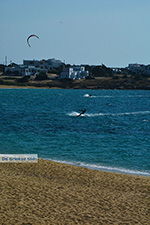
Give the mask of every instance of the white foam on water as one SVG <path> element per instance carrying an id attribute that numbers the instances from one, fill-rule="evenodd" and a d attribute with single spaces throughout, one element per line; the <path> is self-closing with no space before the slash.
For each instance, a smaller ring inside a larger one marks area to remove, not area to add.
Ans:
<path id="1" fill-rule="evenodd" d="M 81 114 L 78 112 L 74 112 L 76 111 L 66 114 L 70 116 L 77 117 L 78 115 L 82 116 L 83 117 L 87 115 L 88 114 L 83 114 L 79 115 Z"/>
<path id="2" fill-rule="evenodd" d="M 127 95 L 129 96 L 124 96 L 124 97 L 134 98 L 135 97 L 139 97 L 137 98 L 142 97 L 150 97 L 150 96 L 146 95 Z M 122 97 L 123 97 L 123 96 L 122 96 Z"/>
<path id="3" fill-rule="evenodd" d="M 106 96 L 108 95 L 104 96 L 97 96 L 88 94 L 84 94 L 86 95 L 83 95 L 83 97 L 92 98 L 111 98 L 116 96 Z"/>
<path id="4" fill-rule="evenodd" d="M 85 113 L 80 116 L 86 117 L 90 117 L 105 116 L 118 116 L 131 115 L 146 114 L 150 114 L 150 111 L 139 111 L 135 112 L 131 112 L 117 113 Z M 67 115 L 71 116 L 75 116 L 75 117 L 79 115 L 79 113 L 74 111 L 75 112 L 68 113 Z"/>
<path id="5" fill-rule="evenodd" d="M 93 97 L 100 98 L 112 98 L 116 96 L 112 96 L 106 95 L 104 96 L 95 96 Z"/>
<path id="6" fill-rule="evenodd" d="M 123 115 L 132 115 L 145 114 L 150 114 L 150 111 L 139 111 L 135 112 L 127 112 L 123 113 L 111 114 L 114 115 L 120 115 L 118 116 Z"/>
<path id="7" fill-rule="evenodd" d="M 96 95 L 98 96 L 91 95 L 90 97 L 90 94 L 86 94 L 84 95 L 83 96 L 83 97 L 87 97 L 100 98 L 117 98 L 115 97 L 120 98 L 135 98 L 139 97 L 137 98 L 146 97 L 150 97 L 150 96 L 140 95 L 132 95 L 118 96 L 120 95 L 116 96 L 110 95 L 112 96 L 108 95 Z"/>
<path id="8" fill-rule="evenodd" d="M 83 97 L 90 97 L 90 95 L 88 94 L 84 94 Z"/>
<path id="9" fill-rule="evenodd" d="M 91 169 L 96 170 L 100 170 L 109 172 L 113 172 L 127 174 L 139 175 L 144 176 L 150 176 L 150 172 L 137 170 L 132 170 L 124 168 L 114 167 L 104 166 L 97 164 L 92 164 L 80 162 L 75 162 L 67 161 L 59 160 L 47 159 L 55 162 L 56 162 L 72 165 L 82 167 Z"/>
<path id="10" fill-rule="evenodd" d="M 74 112 L 72 112 L 67 114 L 70 116 L 76 116 L 80 113 Z"/>
<path id="11" fill-rule="evenodd" d="M 90 98 L 91 98 L 98 97 L 90 94 L 84 94 L 83 97 Z"/>
<path id="12" fill-rule="evenodd" d="M 150 120 L 148 120 L 144 119 L 143 122 L 150 122 Z"/>

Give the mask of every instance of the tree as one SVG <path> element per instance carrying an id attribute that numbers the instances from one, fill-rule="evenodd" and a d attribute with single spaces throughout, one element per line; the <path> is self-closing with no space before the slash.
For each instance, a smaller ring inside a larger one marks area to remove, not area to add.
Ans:
<path id="1" fill-rule="evenodd" d="M 47 74 L 45 73 L 47 72 L 42 71 L 40 72 L 36 75 L 35 81 L 36 80 L 47 80 L 48 78 Z"/>

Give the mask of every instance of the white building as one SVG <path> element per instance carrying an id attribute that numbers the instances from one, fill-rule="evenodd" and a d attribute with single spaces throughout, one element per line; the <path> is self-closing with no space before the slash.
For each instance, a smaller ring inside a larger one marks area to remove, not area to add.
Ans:
<path id="1" fill-rule="evenodd" d="M 72 80 L 77 79 L 83 79 L 87 77 L 88 75 L 89 77 L 89 72 L 87 71 L 85 71 L 85 67 L 83 66 L 72 66 L 74 67 L 65 68 L 65 70 L 61 73 L 59 78 L 62 79 L 74 79 Z"/>

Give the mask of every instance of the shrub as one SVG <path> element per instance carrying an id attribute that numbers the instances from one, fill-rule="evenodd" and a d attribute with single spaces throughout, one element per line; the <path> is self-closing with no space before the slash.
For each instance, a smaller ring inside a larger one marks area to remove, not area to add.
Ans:
<path id="1" fill-rule="evenodd" d="M 36 80 L 47 80 L 48 78 L 47 74 L 45 74 L 47 73 L 42 71 L 40 72 L 36 75 L 35 81 Z"/>

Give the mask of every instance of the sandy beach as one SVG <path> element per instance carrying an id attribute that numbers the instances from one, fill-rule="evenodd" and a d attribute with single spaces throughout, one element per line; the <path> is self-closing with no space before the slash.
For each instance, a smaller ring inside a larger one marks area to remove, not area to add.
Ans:
<path id="1" fill-rule="evenodd" d="M 149 201 L 150 181 L 149 177 L 146 177 L 131 175 L 118 174 L 92 170 L 84 168 L 72 166 L 40 159 L 38 163 L 0 163 L 0 188 L 1 192 L 0 205 L 0 224 L 7 225 L 28 225 L 52 225 L 63 224 L 67 225 L 76 224 L 82 224 L 87 225 L 106 224 L 137 224 L 148 225 L 149 223 L 148 205 Z"/>
<path id="2" fill-rule="evenodd" d="M 48 87 L 42 87 L 28 86 L 19 86 L 15 85 L 17 86 L 13 85 L 0 85 L 0 89 L 48 89 Z"/>

